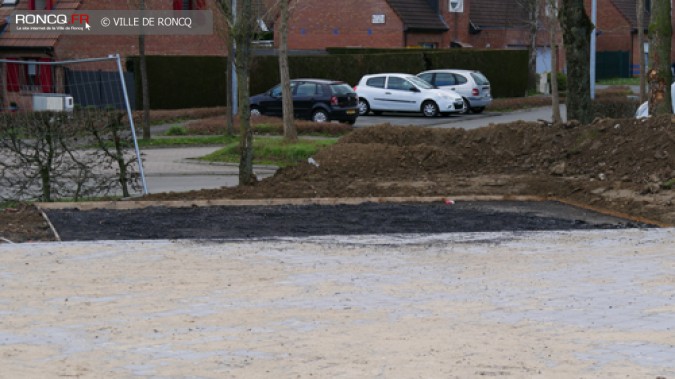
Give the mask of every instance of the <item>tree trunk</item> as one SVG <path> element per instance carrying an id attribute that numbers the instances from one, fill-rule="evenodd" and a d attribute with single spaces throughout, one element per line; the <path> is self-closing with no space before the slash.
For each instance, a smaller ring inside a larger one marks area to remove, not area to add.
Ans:
<path id="1" fill-rule="evenodd" d="M 568 86 L 566 100 L 568 120 L 577 120 L 584 124 L 592 121 L 593 113 L 590 92 L 590 34 L 593 30 L 593 26 L 585 10 L 583 0 L 562 0 L 559 18 L 562 30 L 567 59 Z"/>
<path id="2" fill-rule="evenodd" d="M 671 20 L 671 0 L 652 0 L 651 18 L 649 29 L 650 46 L 649 51 L 650 69 L 647 76 L 649 84 L 649 115 L 667 114 L 672 113 L 670 86 L 672 79 L 670 64 L 671 50 L 672 27 Z"/>
<path id="3" fill-rule="evenodd" d="M 238 0 L 237 14 L 235 28 L 235 40 L 237 52 L 235 58 L 238 83 L 239 116 L 240 122 L 240 150 L 239 185 L 250 185 L 255 184 L 257 180 L 253 172 L 253 133 L 250 121 L 249 78 L 250 63 L 252 55 L 251 48 L 251 43 L 253 35 L 253 25 L 252 4 L 251 0 Z"/>
<path id="4" fill-rule="evenodd" d="M 644 16 L 645 12 L 644 5 L 644 0 L 637 0 L 637 25 L 638 33 L 637 42 L 639 46 L 639 70 L 640 86 L 639 93 L 640 103 L 647 101 L 646 90 L 646 67 L 644 43 Z"/>
<path id="5" fill-rule="evenodd" d="M 292 94 L 290 84 L 290 77 L 288 63 L 288 23 L 289 13 L 287 0 L 281 0 L 280 28 L 279 64 L 282 89 L 283 127 L 284 135 L 284 139 L 288 141 L 297 141 L 297 131 L 294 124 L 293 114 L 294 114 Z"/>
<path id="6" fill-rule="evenodd" d="M 557 42 L 558 34 L 557 5 L 555 0 L 552 0 L 548 5 L 550 10 L 549 23 L 549 38 L 551 50 L 551 84 L 552 106 L 552 123 L 555 125 L 561 124 L 562 120 L 560 112 L 560 101 L 558 83 L 558 69 L 557 65 L 558 57 L 558 46 Z"/>
<path id="7" fill-rule="evenodd" d="M 233 65 L 235 64 L 234 59 L 236 53 L 233 40 L 231 33 L 227 33 L 227 40 L 228 57 L 227 62 L 227 82 L 226 87 L 227 87 L 226 110 L 226 135 L 230 136 L 234 136 L 234 114 L 233 103 L 234 105 L 233 97 L 238 95 L 233 93 Z"/>
<path id="8" fill-rule="evenodd" d="M 147 73 L 147 63 L 145 49 L 145 36 L 142 31 L 139 37 L 139 48 L 140 66 L 143 107 L 143 118 L 142 122 L 143 138 L 145 140 L 151 140 L 150 117 L 150 111 L 149 88 Z M 140 9 L 141 11 L 145 10 L 145 0 L 140 0 Z"/>
<path id="9" fill-rule="evenodd" d="M 537 49 L 537 34 L 539 27 L 539 0 L 528 0 L 527 5 L 529 21 L 528 19 L 529 27 L 529 49 L 528 66 L 529 70 L 528 81 L 528 89 L 531 91 L 535 91 L 537 87 L 537 75 L 536 71 Z"/>

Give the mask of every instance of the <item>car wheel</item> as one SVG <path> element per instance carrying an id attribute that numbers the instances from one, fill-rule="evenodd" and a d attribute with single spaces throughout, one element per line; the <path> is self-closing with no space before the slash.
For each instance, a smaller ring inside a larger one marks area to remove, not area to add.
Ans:
<path id="1" fill-rule="evenodd" d="M 464 106 L 464 108 L 462 112 L 460 113 L 465 114 L 469 114 L 471 111 L 470 104 L 466 98 L 463 98 Z"/>
<path id="2" fill-rule="evenodd" d="M 485 108 L 483 107 L 474 107 L 476 108 L 471 108 L 471 111 L 474 113 L 478 114 L 484 111 Z"/>
<path id="3" fill-rule="evenodd" d="M 439 112 L 439 110 L 438 106 L 435 102 L 431 101 L 427 101 L 422 104 L 422 113 L 423 113 L 425 117 L 434 117 L 438 116 Z"/>
<path id="4" fill-rule="evenodd" d="M 262 114 L 258 108 L 256 107 L 251 107 L 250 110 L 250 116 L 253 117 L 257 117 L 262 116 Z"/>
<path id="5" fill-rule="evenodd" d="M 370 110 L 369 104 L 367 101 L 367 100 L 360 98 L 359 101 L 358 106 L 359 116 L 364 116 L 368 114 Z"/>
<path id="6" fill-rule="evenodd" d="M 317 123 L 321 123 L 329 121 L 329 117 L 326 111 L 325 111 L 321 109 L 318 109 L 313 112 L 312 117 L 312 121 Z"/>

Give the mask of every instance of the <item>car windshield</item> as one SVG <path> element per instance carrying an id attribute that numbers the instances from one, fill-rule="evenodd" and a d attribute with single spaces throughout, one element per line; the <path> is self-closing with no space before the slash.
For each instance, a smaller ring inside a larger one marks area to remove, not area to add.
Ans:
<path id="1" fill-rule="evenodd" d="M 426 81 L 415 76 L 409 76 L 411 77 L 406 77 L 407 80 L 411 82 L 419 88 L 424 89 L 432 89 L 435 87 Z"/>
<path id="2" fill-rule="evenodd" d="M 477 85 L 488 85 L 490 84 L 488 80 L 482 73 L 478 72 L 472 72 L 471 75 L 475 81 Z"/>
<path id="3" fill-rule="evenodd" d="M 342 95 L 352 93 L 354 92 L 352 88 L 348 85 L 344 83 L 340 83 L 338 84 L 332 84 L 330 85 L 331 91 L 334 95 Z"/>

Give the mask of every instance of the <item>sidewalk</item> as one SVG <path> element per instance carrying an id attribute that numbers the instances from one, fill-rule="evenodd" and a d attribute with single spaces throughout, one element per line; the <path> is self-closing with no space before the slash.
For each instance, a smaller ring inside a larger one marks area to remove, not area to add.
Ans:
<path id="1" fill-rule="evenodd" d="M 146 149 L 142 150 L 144 171 L 149 193 L 168 192 L 182 192 L 200 189 L 211 189 L 226 186 L 230 187 L 238 185 L 238 164 L 212 164 L 204 162 L 200 162 L 195 159 L 206 155 L 218 150 L 219 146 L 193 147 Z M 271 176 L 277 171 L 275 166 L 262 166 L 254 165 L 254 172 L 259 179 Z"/>

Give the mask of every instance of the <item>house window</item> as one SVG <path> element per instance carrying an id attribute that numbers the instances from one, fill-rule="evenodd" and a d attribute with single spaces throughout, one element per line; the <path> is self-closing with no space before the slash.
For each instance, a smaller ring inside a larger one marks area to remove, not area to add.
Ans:
<path id="1" fill-rule="evenodd" d="M 52 10 L 53 6 L 54 0 L 29 0 L 29 9 L 32 10 Z"/>
<path id="2" fill-rule="evenodd" d="M 418 45 L 423 48 L 434 49 L 438 47 L 438 44 L 434 42 L 423 42 Z"/>
<path id="3" fill-rule="evenodd" d="M 173 0 L 173 10 L 201 10 L 206 8 L 205 4 L 205 0 Z"/>
<path id="4" fill-rule="evenodd" d="M 26 66 L 26 78 L 25 82 L 26 86 L 32 86 L 36 84 L 37 82 L 38 71 L 37 66 L 35 63 L 28 63 Z"/>
<path id="5" fill-rule="evenodd" d="M 26 92 L 30 93 L 39 92 L 48 93 L 53 92 L 52 87 L 53 80 L 52 75 L 52 69 L 50 65 L 37 64 L 32 62 L 42 61 L 46 62 L 51 60 L 48 58 L 42 58 L 37 60 L 33 59 L 25 60 L 23 64 L 13 63 L 7 63 L 6 79 L 8 92 Z M 20 59 L 9 59 L 18 61 Z"/>

